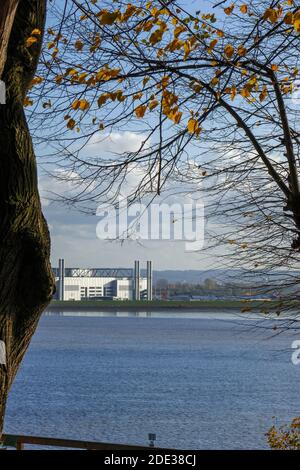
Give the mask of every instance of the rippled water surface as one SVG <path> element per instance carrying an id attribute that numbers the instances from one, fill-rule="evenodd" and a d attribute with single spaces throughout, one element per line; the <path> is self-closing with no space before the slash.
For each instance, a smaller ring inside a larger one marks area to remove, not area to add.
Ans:
<path id="1" fill-rule="evenodd" d="M 12 389 L 8 405 L 5 432 L 113 442 L 147 444 L 148 432 L 157 433 L 157 445 L 191 449 L 238 449 L 266 447 L 265 432 L 272 425 L 274 416 L 281 422 L 300 415 L 300 366 L 294 366 L 291 361 L 291 342 L 300 338 L 300 333 L 290 330 L 274 337 L 273 323 L 255 319 L 243 319 L 234 313 L 168 313 L 140 314 L 87 313 L 70 312 L 65 315 L 44 315 Z"/>

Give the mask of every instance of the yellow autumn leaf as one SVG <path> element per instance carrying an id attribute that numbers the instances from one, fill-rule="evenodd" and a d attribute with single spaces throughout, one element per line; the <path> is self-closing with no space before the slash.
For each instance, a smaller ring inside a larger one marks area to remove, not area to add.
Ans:
<path id="1" fill-rule="evenodd" d="M 264 86 L 259 96 L 260 101 L 262 102 L 266 99 L 268 95 L 268 91 L 267 86 Z"/>
<path id="2" fill-rule="evenodd" d="M 182 111 L 181 113 L 178 109 L 174 109 L 169 112 L 167 116 L 168 116 L 168 118 L 172 120 L 175 124 L 179 124 L 182 116 Z"/>
<path id="3" fill-rule="evenodd" d="M 248 98 L 252 95 L 251 94 L 248 88 L 246 87 L 244 87 L 241 91 L 240 93 L 243 98 Z"/>
<path id="4" fill-rule="evenodd" d="M 120 69 L 110 69 L 106 67 L 104 68 L 99 70 L 96 75 L 96 80 L 98 81 L 105 80 L 103 81 L 108 81 L 113 78 L 115 78 L 119 75 Z"/>
<path id="5" fill-rule="evenodd" d="M 107 98 L 112 99 L 110 100 L 115 101 L 116 99 L 120 102 L 125 100 L 125 98 L 122 93 L 122 90 L 118 90 L 114 92 L 107 93 Z"/>
<path id="6" fill-rule="evenodd" d="M 188 40 L 184 42 L 184 47 L 183 45 L 184 51 L 184 60 L 186 60 L 186 59 L 189 55 L 192 49 L 191 43 L 190 40 Z"/>
<path id="7" fill-rule="evenodd" d="M 138 118 L 142 118 L 144 115 L 146 111 L 147 106 L 145 105 L 141 105 L 136 108 L 135 109 L 135 113 Z"/>
<path id="8" fill-rule="evenodd" d="M 231 15 L 235 7 L 235 6 L 233 3 L 231 6 L 224 8 L 224 10 L 225 14 L 229 16 L 230 15 Z"/>
<path id="9" fill-rule="evenodd" d="M 300 32 L 300 17 L 298 20 L 297 18 L 294 22 L 294 28 L 296 32 Z"/>
<path id="10" fill-rule="evenodd" d="M 267 21 L 268 19 L 271 23 L 275 24 L 277 21 L 279 17 L 279 15 L 277 11 L 273 9 L 269 8 L 270 9 L 267 9 L 263 16 L 263 19 Z"/>
<path id="11" fill-rule="evenodd" d="M 154 100 L 150 101 L 148 105 L 149 109 L 149 110 L 153 110 L 154 109 L 158 106 L 159 102 L 157 100 Z"/>
<path id="12" fill-rule="evenodd" d="M 227 57 L 227 58 L 231 59 L 234 53 L 234 48 L 231 44 L 227 44 L 224 50 L 224 51 Z"/>
<path id="13" fill-rule="evenodd" d="M 136 7 L 128 3 L 126 11 L 124 13 L 121 18 L 121 22 L 127 22 L 129 18 L 130 18 L 136 13 L 137 9 Z"/>
<path id="14" fill-rule="evenodd" d="M 88 108 L 89 110 L 90 105 L 88 101 L 84 99 L 82 100 L 80 100 L 80 102 L 79 109 L 83 111 L 87 110 Z"/>
<path id="15" fill-rule="evenodd" d="M 36 28 L 32 30 L 31 35 L 41 35 L 41 30 L 37 28 Z"/>
<path id="16" fill-rule="evenodd" d="M 196 83 L 193 87 L 193 89 L 195 92 L 196 93 L 200 93 L 203 87 L 200 84 Z"/>
<path id="17" fill-rule="evenodd" d="M 116 96 L 118 101 L 121 102 L 125 101 L 126 97 L 127 96 L 123 95 L 123 91 L 121 90 L 117 90 L 119 91 L 115 92 Z"/>
<path id="18" fill-rule="evenodd" d="M 235 101 L 234 100 L 237 94 L 237 88 L 234 86 L 232 86 L 231 89 L 231 101 Z"/>
<path id="19" fill-rule="evenodd" d="M 211 49 L 215 49 L 213 48 L 217 45 L 218 41 L 219 40 L 215 39 L 211 41 L 209 47 Z"/>
<path id="20" fill-rule="evenodd" d="M 105 104 L 109 97 L 108 93 L 106 93 L 102 94 L 98 99 L 97 102 L 99 107 L 100 107 L 104 104 Z"/>
<path id="21" fill-rule="evenodd" d="M 150 35 L 149 42 L 153 45 L 154 45 L 161 41 L 164 33 L 162 30 L 159 29 L 155 31 Z"/>
<path id="22" fill-rule="evenodd" d="M 59 48 L 55 47 L 51 55 L 53 59 L 55 58 L 58 53 L 58 49 Z"/>
<path id="23" fill-rule="evenodd" d="M 249 81 L 250 82 L 248 82 L 250 86 L 252 86 L 256 85 L 257 81 L 257 77 L 256 76 L 252 76 Z"/>
<path id="24" fill-rule="evenodd" d="M 175 52 L 173 51 L 178 50 L 183 46 L 184 42 L 176 38 L 175 38 L 166 46 L 165 50 L 167 50 L 171 52 Z"/>
<path id="25" fill-rule="evenodd" d="M 75 110 L 79 109 L 83 111 L 89 109 L 90 105 L 89 104 L 85 99 L 79 100 L 78 99 L 74 101 L 72 105 L 72 108 Z"/>
<path id="26" fill-rule="evenodd" d="M 241 5 L 240 9 L 241 13 L 246 14 L 248 11 L 248 6 L 246 4 L 242 4 L 244 5 Z"/>
<path id="27" fill-rule="evenodd" d="M 199 126 L 199 124 L 197 120 L 193 118 L 190 118 L 188 122 L 187 128 L 189 133 L 194 134 L 194 133 L 198 134 L 200 129 Z"/>
<path id="28" fill-rule="evenodd" d="M 31 106 L 33 105 L 33 101 L 30 99 L 28 98 L 30 97 L 26 96 L 23 101 L 23 105 L 24 107 Z"/>
<path id="29" fill-rule="evenodd" d="M 111 25 L 115 22 L 119 15 L 119 11 L 111 12 L 109 12 L 105 10 L 104 10 L 98 14 L 100 23 L 103 25 Z"/>
<path id="30" fill-rule="evenodd" d="M 37 76 L 32 79 L 30 84 L 31 86 L 42 83 L 44 79 L 43 77 Z"/>
<path id="31" fill-rule="evenodd" d="M 132 98 L 133 100 L 137 100 L 139 99 L 143 96 L 143 92 L 140 92 L 136 93 L 135 96 L 134 94 Z"/>
<path id="32" fill-rule="evenodd" d="M 182 26 L 184 25 L 180 25 L 176 27 L 175 26 L 174 33 L 174 37 L 177 38 L 178 38 L 181 33 L 185 31 L 186 31 L 186 27 Z"/>
<path id="33" fill-rule="evenodd" d="M 292 12 L 288 12 L 285 16 L 284 20 L 285 24 L 292 25 L 294 22 L 294 14 Z"/>
<path id="34" fill-rule="evenodd" d="M 72 76 L 78 73 L 77 72 L 76 70 L 72 68 L 68 68 L 66 71 L 66 75 L 70 75 Z"/>
<path id="35" fill-rule="evenodd" d="M 71 118 L 71 119 L 68 120 L 67 124 L 67 128 L 72 130 L 72 128 L 73 130 L 76 124 L 75 120 Z"/>
<path id="36" fill-rule="evenodd" d="M 88 73 L 86 72 L 83 73 L 78 76 L 78 82 L 80 83 L 84 83 L 87 81 L 85 80 L 88 75 Z"/>
<path id="37" fill-rule="evenodd" d="M 35 37 L 31 36 L 27 38 L 25 43 L 26 47 L 30 47 L 30 46 L 38 41 L 39 40 Z"/>
<path id="38" fill-rule="evenodd" d="M 148 77 L 147 75 L 143 80 L 142 84 L 143 82 L 143 86 L 145 86 L 148 82 L 150 79 L 149 75 Z"/>
<path id="39" fill-rule="evenodd" d="M 246 50 L 245 46 L 241 45 L 239 45 L 237 49 L 237 53 L 241 56 L 245 56 L 247 52 L 247 48 Z"/>
<path id="40" fill-rule="evenodd" d="M 271 67 L 272 71 L 276 71 L 275 72 L 279 70 L 279 69 L 278 65 L 274 64 L 272 64 Z"/>
<path id="41" fill-rule="evenodd" d="M 216 34 L 221 38 L 225 37 L 224 36 L 224 32 L 221 30 L 217 30 Z"/>
<path id="42" fill-rule="evenodd" d="M 76 110 L 79 108 L 80 104 L 80 100 L 76 99 L 78 100 L 76 100 L 72 103 L 72 107 L 75 111 Z"/>
<path id="43" fill-rule="evenodd" d="M 77 51 L 81 51 L 83 48 L 84 44 L 81 40 L 77 39 L 74 45 L 74 46 Z"/>
<path id="44" fill-rule="evenodd" d="M 151 30 L 153 28 L 154 24 L 155 23 L 151 20 L 147 21 L 143 26 L 143 31 L 147 32 Z"/>
<path id="45" fill-rule="evenodd" d="M 166 88 L 168 86 L 170 78 L 170 76 L 166 75 L 167 76 L 163 76 L 161 81 L 159 85 L 163 88 Z"/>
<path id="46" fill-rule="evenodd" d="M 159 11 L 157 7 L 153 7 L 150 11 L 151 14 L 156 17 L 157 15 L 158 17 Z"/>

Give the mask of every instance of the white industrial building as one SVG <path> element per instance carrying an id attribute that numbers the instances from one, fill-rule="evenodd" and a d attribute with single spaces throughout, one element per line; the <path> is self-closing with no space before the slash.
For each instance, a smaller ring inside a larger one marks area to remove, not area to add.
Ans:
<path id="1" fill-rule="evenodd" d="M 135 261 L 134 269 L 112 268 L 92 268 L 88 269 L 76 268 L 65 268 L 63 259 L 59 259 L 59 268 L 54 268 L 54 272 L 56 279 L 56 298 L 60 300 L 69 300 L 78 301 L 86 299 L 102 300 L 106 299 L 123 300 L 152 300 L 152 261 L 147 261 L 147 277 L 140 277 L 140 268 L 139 261 Z"/>

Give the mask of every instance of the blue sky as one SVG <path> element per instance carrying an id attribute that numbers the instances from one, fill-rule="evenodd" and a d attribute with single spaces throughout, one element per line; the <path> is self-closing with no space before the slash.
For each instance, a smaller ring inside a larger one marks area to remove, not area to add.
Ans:
<path id="1" fill-rule="evenodd" d="M 149 241 L 141 243 L 133 240 L 122 244 L 118 241 L 110 242 L 99 240 L 96 235 L 96 228 L 99 218 L 95 216 L 87 216 L 74 209 L 70 210 L 65 206 L 49 202 L 49 190 L 58 193 L 72 191 L 72 182 L 68 185 L 59 183 L 44 175 L 40 172 L 40 188 L 44 212 L 50 228 L 52 243 L 52 263 L 55 267 L 60 257 L 65 258 L 67 266 L 128 267 L 132 266 L 135 259 L 139 259 L 143 262 L 149 259 L 153 260 L 154 269 L 206 269 L 218 266 L 218 262 L 205 252 L 186 252 L 184 242 L 176 241 Z M 128 150 L 135 150 L 139 144 L 141 137 L 133 131 L 125 131 L 113 135 L 104 142 L 99 142 L 96 149 L 99 154 L 105 152 L 118 152 L 120 148 Z M 190 10 L 197 10 L 210 6 L 210 1 L 195 1 L 183 2 Z"/>

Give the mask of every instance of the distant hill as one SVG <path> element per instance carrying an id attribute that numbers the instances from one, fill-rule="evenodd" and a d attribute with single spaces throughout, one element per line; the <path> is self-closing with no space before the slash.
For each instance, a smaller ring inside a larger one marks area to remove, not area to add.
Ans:
<path id="1" fill-rule="evenodd" d="M 163 270 L 159 271 L 155 270 L 153 272 L 153 283 L 160 279 L 166 279 L 170 283 L 176 283 L 176 282 L 192 284 L 202 284 L 207 278 L 213 279 L 222 283 L 226 281 L 234 281 L 234 279 L 240 279 L 241 275 L 241 271 L 237 270 L 230 270 L 211 269 L 207 270 Z M 146 270 L 141 270 L 142 276 L 146 275 Z"/>
<path id="2" fill-rule="evenodd" d="M 241 269 L 210 269 L 206 270 L 160 270 L 162 271 L 154 270 L 153 273 L 153 282 L 155 283 L 157 280 L 164 279 L 171 283 L 176 283 L 176 282 L 192 284 L 202 284 L 207 279 L 212 279 L 221 284 L 226 282 L 231 283 L 243 283 L 247 284 L 248 282 L 253 283 L 253 282 L 267 284 L 274 282 L 274 283 L 279 282 L 287 276 L 300 278 L 300 271 L 295 271 L 291 272 L 281 271 L 274 272 L 268 276 L 264 273 L 259 271 L 249 276 Z M 141 269 L 141 274 L 146 277 L 146 270 Z"/>

